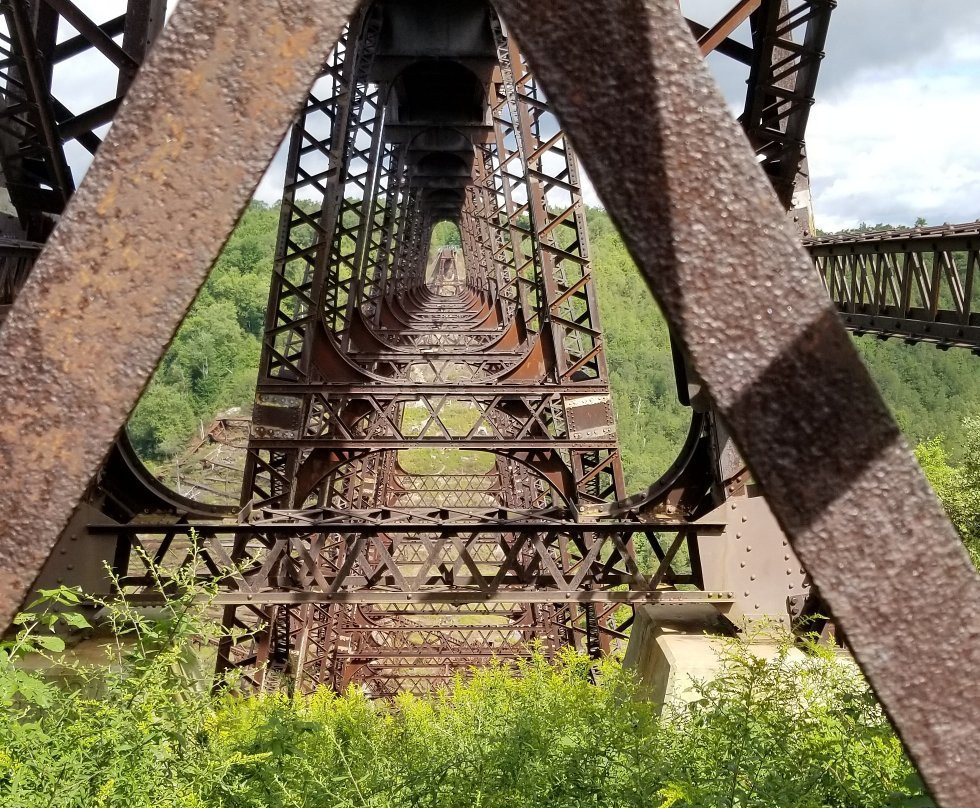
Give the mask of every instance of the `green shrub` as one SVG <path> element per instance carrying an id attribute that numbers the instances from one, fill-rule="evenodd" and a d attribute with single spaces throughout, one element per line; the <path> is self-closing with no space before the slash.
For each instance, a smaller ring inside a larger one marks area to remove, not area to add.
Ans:
<path id="1" fill-rule="evenodd" d="M 788 806 L 795 808 L 879 808 L 932 805 L 878 703 L 854 664 L 837 658 L 832 651 L 812 645 L 804 656 L 787 644 L 769 661 L 753 655 L 749 647 L 732 643 L 728 648 L 722 671 L 713 681 L 696 684 L 696 698 L 683 709 L 676 709 L 662 722 L 670 738 L 671 781 L 664 792 L 674 800 L 669 806 L 761 808 Z"/>
<path id="2" fill-rule="evenodd" d="M 68 662 L 55 628 L 86 628 L 87 619 L 64 609 L 77 607 L 79 595 L 62 589 L 45 595 L 59 610 L 43 612 L 36 603 L 19 620 L 20 632 L 0 649 L 0 804 L 8 808 L 236 807 L 507 808 L 641 808 L 877 808 L 931 805 L 885 718 L 855 668 L 816 648 L 803 657 L 785 649 L 769 662 L 755 658 L 744 645 L 732 644 L 720 676 L 697 686 L 697 699 L 662 716 L 638 696 L 634 680 L 612 659 L 599 664 L 567 650 L 551 663 L 539 655 L 514 666 L 497 662 L 424 699 L 404 695 L 390 702 L 372 702 L 355 689 L 339 697 L 324 690 L 311 696 L 251 695 L 236 691 L 233 681 L 215 691 L 200 657 L 220 634 L 204 593 L 192 586 L 188 575 L 153 615 L 118 602 L 104 604 L 104 617 L 115 634 L 104 666 Z M 31 654 L 61 665 L 59 677 L 30 672 L 24 661 Z"/>
<path id="3" fill-rule="evenodd" d="M 201 800 L 206 785 L 219 782 L 237 760 L 214 755 L 209 723 L 221 700 L 211 694 L 210 679 L 194 664 L 203 646 L 216 639 L 219 629 L 207 615 L 207 605 L 196 588 L 185 588 L 184 594 L 172 596 L 152 615 L 117 601 L 105 605 L 105 618 L 116 639 L 107 646 L 105 665 L 87 666 L 72 662 L 60 637 L 52 632 L 62 623 L 76 629 L 87 627 L 87 620 L 79 614 L 59 610 L 79 604 L 78 594 L 66 589 L 43 592 L 49 611 L 37 611 L 46 603 L 39 601 L 17 619 L 21 630 L 0 649 L 0 695 L 4 709 L 0 722 L 0 803 L 7 808 L 53 808 L 63 806 L 110 808 L 158 807 L 189 808 L 210 804 Z M 25 661 L 41 656 L 52 666 L 47 676 L 25 670 Z"/>

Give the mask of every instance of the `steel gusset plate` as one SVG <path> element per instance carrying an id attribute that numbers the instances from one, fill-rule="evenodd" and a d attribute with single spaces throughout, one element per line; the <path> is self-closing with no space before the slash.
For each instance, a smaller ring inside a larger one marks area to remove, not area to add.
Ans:
<path id="1" fill-rule="evenodd" d="M 137 79 L 93 165 L 0 332 L 0 627 L 7 626 L 140 394 L 262 174 L 310 85 L 356 4 L 353 0 L 311 3 L 301 0 L 182 0 Z"/>
<path id="2" fill-rule="evenodd" d="M 937 799 L 946 807 L 976 805 L 980 792 L 980 699 L 975 698 L 975 675 L 980 666 L 980 582 L 956 534 L 930 490 L 838 319 L 812 266 L 702 62 L 674 0 L 500 0 L 498 8 L 530 60 L 597 189 L 727 423 L 779 521 L 847 635 L 856 656 Z"/>

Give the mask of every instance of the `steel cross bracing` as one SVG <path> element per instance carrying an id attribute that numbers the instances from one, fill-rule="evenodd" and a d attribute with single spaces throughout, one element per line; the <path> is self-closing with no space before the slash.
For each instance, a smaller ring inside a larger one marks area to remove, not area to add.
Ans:
<path id="1" fill-rule="evenodd" d="M 565 510 L 552 508 L 531 511 L 448 507 L 435 509 L 318 509 L 306 511 L 264 511 L 247 524 L 196 522 L 192 524 L 91 524 L 93 535 L 131 537 L 130 546 L 139 552 L 126 565 L 130 573 L 119 582 L 136 600 L 153 601 L 151 562 L 188 554 L 191 530 L 200 538 L 200 557 L 193 561 L 202 579 L 230 566 L 235 539 L 247 535 L 255 546 L 262 545 L 263 562 L 230 571 L 216 602 L 232 604 L 284 602 L 403 603 L 416 599 L 430 603 L 495 602 L 522 595 L 538 603 L 554 598 L 583 602 L 664 602 L 702 596 L 698 593 L 657 592 L 659 584 L 695 583 L 695 577 L 674 569 L 674 556 L 689 534 L 720 537 L 725 523 L 712 518 L 693 525 L 686 520 L 605 518 L 573 522 Z M 639 570 L 632 549 L 638 540 L 654 545 L 658 560 L 650 574 Z M 716 592 L 710 599 L 731 598 L 731 593 Z M 593 584 L 594 591 L 582 591 L 583 581 Z M 638 591 L 622 591 L 624 584 Z"/>
<path id="2" fill-rule="evenodd" d="M 376 3 L 353 19 L 292 133 L 277 261 L 241 505 L 276 510 L 328 508 L 336 528 L 300 515 L 296 535 L 241 533 L 228 547 L 212 538 L 201 562 L 208 566 L 249 564 L 259 578 L 241 578 L 225 612 L 227 625 L 260 624 L 244 648 L 222 648 L 223 664 L 293 665 L 300 684 L 323 680 L 305 669 L 323 665 L 322 654 L 303 657 L 326 624 L 342 645 L 338 627 L 364 615 L 346 604 L 424 599 L 426 603 L 516 602 L 542 616 L 520 635 L 557 648 L 556 624 L 572 642 L 586 629 L 586 647 L 608 647 L 609 619 L 596 617 L 596 591 L 644 583 L 628 533 L 560 526 L 534 534 L 468 513 L 467 506 L 502 508 L 578 507 L 615 501 L 624 496 L 575 157 L 522 57 L 487 6 L 464 7 L 450 25 L 478 22 L 482 32 L 459 44 L 461 62 L 439 66 L 426 59 L 425 44 L 411 41 L 399 3 Z M 438 620 L 419 618 L 428 627 L 414 654 L 456 658 L 455 664 L 436 666 L 447 676 L 488 656 L 469 643 L 431 643 L 432 636 L 455 636 L 462 630 L 446 607 Z M 483 469 L 480 474 L 411 474 L 401 461 L 405 450 L 458 452 L 463 446 Z M 367 532 L 354 529 L 363 509 L 405 507 L 405 518 L 419 518 L 418 508 L 441 508 L 411 530 L 389 518 Z M 441 219 L 460 225 L 463 249 L 444 248 L 429 261 L 430 233 Z M 446 100 L 430 96 L 430 81 L 452 88 Z M 502 250 L 512 258 L 502 266 L 487 253 Z M 354 665 L 346 656 L 332 654 L 333 665 Z M 320 175 L 311 204 L 308 177 Z M 295 595 L 317 605 L 297 609 Z M 469 229 L 477 219 L 483 229 L 475 239 Z M 302 204 L 295 200 L 301 182 L 307 192 Z M 330 681 L 349 681 L 341 670 Z"/>
<path id="3" fill-rule="evenodd" d="M 247 560 L 252 566 L 224 595 L 228 625 L 264 626 L 250 649 L 224 649 L 226 662 L 270 662 L 311 683 L 301 659 L 317 622 L 367 596 L 367 603 L 445 589 L 438 631 L 456 631 L 451 616 L 473 592 L 497 602 L 516 586 L 541 618 L 524 634 L 554 648 L 566 641 L 600 651 L 629 624 L 614 604 L 632 599 L 685 608 L 698 601 L 727 616 L 767 611 L 753 590 L 733 609 L 729 575 L 700 569 L 702 542 L 725 542 L 711 510 L 724 496 L 743 494 L 746 473 L 724 434 L 699 415 L 675 467 L 650 491 L 610 510 L 623 491 L 576 159 L 523 55 L 493 13 L 479 1 L 462 5 L 448 25 L 481 30 L 458 42 L 413 41 L 398 33 L 428 15 L 417 3 L 377 2 L 358 11 L 328 58 L 290 136 L 277 252 L 241 503 L 261 525 L 291 509 L 304 514 L 295 533 L 243 531 L 234 539 L 200 521 L 202 576 Z M 805 13 L 784 3 L 743 3 L 701 36 L 702 46 L 751 66 L 745 118 L 774 182 L 805 184 L 799 138 L 831 4 L 813 3 Z M 137 510 L 192 515 L 196 507 L 146 481 L 123 440 L 90 503 L 114 522 L 127 522 Z M 160 562 L 179 563 L 188 550 L 179 526 L 157 536 L 146 526 L 114 532 L 89 513 L 99 557 L 112 561 L 127 590 L 139 594 L 147 583 L 139 549 Z M 533 535 L 486 519 L 486 508 L 566 509 L 566 524 L 584 509 L 598 508 L 596 518 L 616 525 L 613 513 L 658 525 L 658 531 L 560 525 Z M 398 514 L 440 514 L 443 530 L 406 535 L 394 516 L 375 534 L 310 526 L 309 508 L 330 508 L 331 523 L 379 508 Z M 405 450 L 456 451 L 462 446 L 487 458 L 477 473 L 415 475 L 401 466 Z M 460 226 L 461 246 L 428 259 L 432 226 L 446 218 Z M 105 24 L 140 29 L 154 9 L 134 3 L 125 18 Z M 617 590 L 653 591 L 686 583 L 700 587 L 695 595 L 627 595 Z M 641 573 L 633 559 L 635 540 L 653 549 L 657 565 Z M 754 34 L 752 49 L 729 38 L 736 23 L 748 19 Z M 296 605 L 296 586 L 308 588 L 318 606 Z M 453 58 L 444 76 L 434 71 L 431 53 Z M 675 556 L 683 545 L 691 559 L 689 570 L 677 569 Z M 452 673 L 481 656 L 468 652 L 445 670 Z M 434 81 L 454 91 L 434 99 L 426 88 Z M 796 573 L 786 585 L 800 593 L 806 584 Z M 483 523 L 462 510 L 482 509 Z M 549 591 L 562 599 L 548 606 Z"/>
<path id="4" fill-rule="evenodd" d="M 0 260 L 0 378 L 0 457 L 17 472 L 1 492 L 2 618 L 7 621 L 31 587 L 74 582 L 97 594 L 109 592 L 104 561 L 134 597 L 147 597 L 145 554 L 164 565 L 198 562 L 201 576 L 221 576 L 227 625 L 245 630 L 251 641 L 221 648 L 224 662 L 260 668 L 264 686 L 361 686 L 378 695 L 426 689 L 490 655 L 513 658 L 574 643 L 596 654 L 625 633 L 629 601 L 660 618 L 715 628 L 824 611 L 793 551 L 804 559 L 942 804 L 966 804 L 979 767 L 963 764 L 980 717 L 955 694 L 975 658 L 976 578 L 822 296 L 815 277 L 760 180 L 759 164 L 800 232 L 811 235 L 804 134 L 833 1 L 739 0 L 716 21 L 682 21 L 675 0 L 597 3 L 499 0 L 510 34 L 480 0 L 443 5 L 411 0 L 327 4 L 183 1 L 122 110 L 106 146 L 32 273 L 30 268 L 74 189 L 64 143 L 73 139 L 91 152 L 158 28 L 163 3 L 131 2 L 124 17 L 92 24 L 65 0 L 0 2 L 3 182 L 17 215 L 4 214 Z M 184 499 L 149 476 L 118 431 L 256 181 L 309 77 L 321 74 L 294 127 L 241 513 Z M 692 429 L 674 465 L 646 493 L 623 499 L 576 163 L 557 117 L 568 127 L 606 204 L 677 335 L 678 397 L 692 408 Z M 852 329 L 972 347 L 975 241 L 966 226 L 807 244 L 828 291 Z M 92 47 L 105 57 L 118 92 L 92 111 L 73 110 L 57 99 L 54 67 Z M 697 52 L 744 66 L 748 90 L 741 124 L 757 154 L 752 161 L 698 59 Z M 410 453 L 459 450 L 488 456 L 481 466 L 420 474 Z M 443 219 L 459 223 L 461 248 L 427 261 L 431 229 Z M 960 665 L 927 672 L 921 647 Z M 640 570 L 633 551 L 647 541 L 656 560 Z M 703 273 L 717 262 L 729 273 L 724 289 Z M 751 483 L 729 426 L 767 494 Z M 923 692 L 920 682 L 935 673 L 945 684 Z M 189 552 L 192 527 L 201 537 L 200 554 Z M 919 605 L 916 622 L 903 618 L 909 600 Z"/>
<path id="5" fill-rule="evenodd" d="M 68 163 L 68 154 L 73 147 L 94 155 L 102 141 L 102 128 L 111 122 L 151 44 L 163 26 L 167 0 L 128 0 L 125 13 L 97 24 L 69 0 L 5 0 L 0 3 L 0 84 L 3 88 L 0 103 L 0 172 L 11 206 L 0 213 L 0 324 L 22 285 L 36 257 L 75 189 L 77 179 Z M 71 74 L 78 64 L 91 64 L 92 53 L 103 60 L 106 97 L 88 108 L 79 108 L 75 100 L 54 89 L 58 80 Z M 69 25 L 73 34 L 65 38 L 57 35 Z"/>
<path id="6" fill-rule="evenodd" d="M 829 294 L 838 308 L 847 327 L 855 332 L 902 337 L 911 342 L 923 341 L 946 347 L 966 347 L 980 352 L 980 285 L 976 281 L 980 266 L 980 224 L 975 223 L 883 231 L 809 239 L 805 242 Z"/>

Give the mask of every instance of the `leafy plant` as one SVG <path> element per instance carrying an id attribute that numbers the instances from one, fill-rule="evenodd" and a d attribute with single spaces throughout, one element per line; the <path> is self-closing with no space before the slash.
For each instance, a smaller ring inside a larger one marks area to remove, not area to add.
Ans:
<path id="1" fill-rule="evenodd" d="M 891 727 L 854 663 L 823 646 L 808 645 L 805 653 L 786 643 L 770 658 L 754 655 L 750 646 L 735 641 L 727 647 L 721 673 L 711 680 L 695 683 L 696 698 L 689 704 L 674 708 L 663 725 L 669 728 L 674 769 L 666 793 L 676 806 L 723 806 L 727 808 L 766 808 L 779 805 L 800 808 L 833 808 L 932 805 Z"/>
<path id="2" fill-rule="evenodd" d="M 207 722 L 221 700 L 211 692 L 211 675 L 196 664 L 203 650 L 217 638 L 220 628 L 209 615 L 207 591 L 193 584 L 189 569 L 175 572 L 175 587 L 156 586 L 163 603 L 150 612 L 116 599 L 97 604 L 100 624 L 111 633 L 103 665 L 83 665 L 64 652 L 64 639 L 52 631 L 65 626 L 79 631 L 90 628 L 89 620 L 77 612 L 64 610 L 82 605 L 79 593 L 64 589 L 47 591 L 17 620 L 20 630 L 0 651 L 0 692 L 6 708 L 0 718 L 0 803 L 9 808 L 35 808 L 59 806 L 203 806 L 202 793 L 220 781 L 234 761 L 214 755 Z"/>
<path id="3" fill-rule="evenodd" d="M 980 417 L 965 418 L 964 427 L 967 436 L 961 449 L 962 463 L 954 465 L 942 436 L 921 443 L 916 447 L 915 454 L 928 480 L 960 535 L 975 565 L 980 569 Z"/>
<path id="4" fill-rule="evenodd" d="M 596 806 L 602 808 L 745 808 L 777 805 L 781 808 L 893 808 L 931 805 L 891 729 L 854 667 L 817 648 L 803 655 L 786 647 L 769 661 L 755 657 L 747 646 L 733 642 L 718 678 L 697 685 L 697 699 L 660 715 L 639 695 L 634 678 L 613 659 L 600 664 L 568 650 L 551 662 L 539 653 L 516 665 L 496 662 L 423 699 L 405 695 L 387 703 L 371 702 L 362 691 L 252 695 L 229 688 L 214 690 L 202 668 L 186 664 L 221 633 L 209 616 L 207 593 L 193 586 L 188 575 L 154 615 L 116 600 L 102 605 L 115 637 L 104 667 L 67 662 L 49 631 L 61 621 L 81 630 L 88 621 L 34 608 L 22 617 L 17 637 L 5 646 L 0 686 L 10 697 L 0 725 L 0 803 L 11 808 L 106 806 L 228 807 L 299 806 L 394 808 L 519 808 Z M 25 669 L 28 655 L 42 652 L 75 674 L 56 679 Z M 78 594 L 60 590 L 44 595 L 59 610 L 78 603 Z"/>

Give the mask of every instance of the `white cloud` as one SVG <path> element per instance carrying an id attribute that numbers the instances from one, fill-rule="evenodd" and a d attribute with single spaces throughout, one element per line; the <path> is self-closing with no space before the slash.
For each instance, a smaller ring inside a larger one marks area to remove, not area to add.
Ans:
<path id="1" fill-rule="evenodd" d="M 932 223 L 968 221 L 980 216 L 980 151 L 977 147 L 980 118 L 980 51 L 975 42 L 952 46 L 938 63 L 919 65 L 903 74 L 867 73 L 828 101 L 818 101 L 811 113 L 807 137 L 817 225 L 823 229 L 834 230 L 856 225 L 860 222 L 910 224 L 920 215 Z"/>
<path id="2" fill-rule="evenodd" d="M 285 176 L 287 148 L 290 135 L 288 133 L 286 138 L 277 151 L 258 186 L 254 195 L 255 199 L 269 204 L 273 204 L 282 199 Z M 300 198 L 305 195 L 300 191 Z"/>

